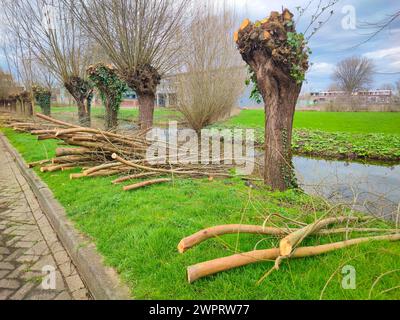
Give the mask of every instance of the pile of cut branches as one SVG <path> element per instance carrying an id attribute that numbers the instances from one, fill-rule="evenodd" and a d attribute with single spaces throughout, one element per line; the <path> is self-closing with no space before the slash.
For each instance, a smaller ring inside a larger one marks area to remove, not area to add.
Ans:
<path id="1" fill-rule="evenodd" d="M 4 123 L 16 131 L 29 133 L 37 136 L 39 140 L 58 139 L 63 146 L 56 149 L 56 157 L 27 164 L 31 167 L 40 166 L 41 172 L 50 172 L 82 168 L 82 173 L 74 173 L 70 175 L 71 180 L 88 177 L 123 175 L 112 182 L 118 184 L 126 181 L 143 178 L 150 178 L 154 179 L 123 187 L 124 191 L 133 190 L 147 186 L 171 181 L 171 176 L 202 178 L 206 177 L 211 179 L 220 177 L 224 178 L 232 176 L 227 165 L 214 165 L 187 163 L 172 163 L 166 155 L 161 155 L 148 160 L 146 152 L 153 142 L 149 142 L 146 138 L 147 131 L 133 131 L 123 134 L 91 128 L 83 127 L 58 120 L 42 114 L 35 114 L 42 120 L 28 122 L 24 119 L 3 119 Z M 168 153 L 178 146 L 168 145 L 166 149 Z M 167 143 L 164 141 L 157 141 L 157 143 Z"/>
<path id="2" fill-rule="evenodd" d="M 369 228 L 365 227 L 365 223 L 372 221 L 373 217 L 361 216 L 338 216 L 336 217 L 321 218 L 310 224 L 305 224 L 298 228 L 285 228 L 238 224 L 217 226 L 202 230 L 192 235 L 181 240 L 178 246 L 178 251 L 182 253 L 208 239 L 219 237 L 226 234 L 232 234 L 245 233 L 275 236 L 280 238 L 279 246 L 275 248 L 240 253 L 192 265 L 187 268 L 187 278 L 189 283 L 192 283 L 198 279 L 224 271 L 258 262 L 275 261 L 274 266 L 260 279 L 258 283 L 262 282 L 272 271 L 279 269 L 281 261 L 285 259 L 298 258 L 313 256 L 371 241 L 396 241 L 400 240 L 400 229 Z M 367 233 L 368 236 L 346 240 L 319 245 L 302 247 L 301 245 L 304 239 L 311 236 L 323 236 L 337 234 L 347 234 L 354 233 Z M 327 228 L 337 224 L 346 226 L 339 228 Z"/>

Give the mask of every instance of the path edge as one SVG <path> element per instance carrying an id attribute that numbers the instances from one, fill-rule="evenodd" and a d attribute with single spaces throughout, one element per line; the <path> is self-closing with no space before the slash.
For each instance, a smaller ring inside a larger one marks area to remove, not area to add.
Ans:
<path id="1" fill-rule="evenodd" d="M 105 266 L 103 262 L 103 258 L 97 253 L 95 245 L 86 237 L 76 229 L 68 218 L 64 208 L 55 198 L 52 192 L 48 187 L 38 176 L 33 169 L 29 169 L 24 160 L 17 150 L 13 147 L 4 134 L 0 132 L 0 139 L 14 160 L 22 174 L 29 184 L 39 203 L 41 208 L 48 219 L 84 281 L 88 289 L 95 300 L 132 300 L 129 288 L 122 282 L 117 273 L 113 268 Z"/>

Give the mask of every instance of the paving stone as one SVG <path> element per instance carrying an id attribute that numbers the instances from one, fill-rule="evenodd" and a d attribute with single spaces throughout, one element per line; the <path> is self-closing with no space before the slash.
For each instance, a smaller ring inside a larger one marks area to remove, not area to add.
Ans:
<path id="1" fill-rule="evenodd" d="M 14 268 L 14 267 L 11 263 L 7 262 L 0 262 L 0 270 L 2 269 L 9 270 L 13 270 Z"/>
<path id="2" fill-rule="evenodd" d="M 84 285 L 79 275 L 72 275 L 74 276 L 66 277 L 66 279 L 65 279 L 70 290 L 73 292 L 81 289 L 84 288 Z"/>
<path id="3" fill-rule="evenodd" d="M 71 298 L 70 294 L 65 291 L 61 293 L 53 300 L 62 300 L 66 301 L 67 300 L 71 300 Z"/>
<path id="4" fill-rule="evenodd" d="M 0 247 L 0 253 L 1 255 L 10 254 L 10 250 L 9 249 L 4 247 Z"/>
<path id="5" fill-rule="evenodd" d="M 88 291 L 85 289 L 81 289 L 76 291 L 75 290 L 72 294 L 72 297 L 76 300 L 87 300 L 88 298 Z"/>
<path id="6" fill-rule="evenodd" d="M 0 279 L 6 278 L 4 277 L 11 272 L 10 271 L 10 270 L 0 270 Z"/>
<path id="7" fill-rule="evenodd" d="M 0 300 L 5 300 L 13 293 L 15 292 L 13 290 L 3 289 L 0 288 Z"/>
<path id="8" fill-rule="evenodd" d="M 1 279 L 0 282 L 0 288 L 9 289 L 16 289 L 20 287 L 20 285 L 19 281 L 12 279 Z"/>
<path id="9" fill-rule="evenodd" d="M 54 254 L 54 257 L 57 263 L 57 265 L 59 265 L 67 262 L 71 260 L 65 251 L 61 251 Z"/>
<path id="10" fill-rule="evenodd" d="M 40 256 L 32 255 L 22 255 L 15 260 L 16 261 L 22 263 L 32 263 L 32 264 L 36 262 L 40 259 Z"/>
<path id="11" fill-rule="evenodd" d="M 34 289 L 35 284 L 33 283 L 27 282 L 29 283 L 26 283 L 14 294 L 8 299 L 13 300 L 22 300 L 29 292 L 33 287 Z"/>
<path id="12" fill-rule="evenodd" d="M 35 255 L 37 256 L 46 255 L 50 253 L 50 251 L 45 241 L 41 241 L 37 243 L 25 252 L 25 255 Z"/>
<path id="13" fill-rule="evenodd" d="M 42 211 L 38 202 L 30 187 L 2 143 L 0 143 L 0 200 L 0 300 L 8 299 L 17 300 L 25 299 L 36 300 L 45 300 L 56 299 L 60 300 L 81 299 L 88 299 L 90 296 L 74 266 L 53 229 L 46 216 Z M 55 289 L 47 291 L 43 284 L 43 280 L 47 280 L 48 275 L 43 268 L 47 266 L 53 267 L 55 272 Z"/>

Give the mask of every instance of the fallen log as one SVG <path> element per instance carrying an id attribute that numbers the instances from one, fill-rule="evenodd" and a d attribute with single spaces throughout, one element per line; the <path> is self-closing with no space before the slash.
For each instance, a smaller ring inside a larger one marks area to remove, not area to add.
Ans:
<path id="1" fill-rule="evenodd" d="M 172 181 L 173 180 L 166 178 L 162 178 L 164 179 L 158 179 L 146 181 L 131 185 L 123 187 L 123 190 L 126 191 L 135 190 L 144 187 L 157 184 L 164 183 Z"/>
<path id="2" fill-rule="evenodd" d="M 57 148 L 56 151 L 56 155 L 57 157 L 73 155 L 82 155 L 90 153 L 94 153 L 94 152 L 87 148 Z"/>
<path id="3" fill-rule="evenodd" d="M 160 175 L 160 173 L 154 172 L 144 172 L 146 173 L 135 174 L 119 178 L 112 181 L 113 184 L 117 184 L 130 180 L 137 179 L 145 177 Z"/>
<path id="4" fill-rule="evenodd" d="M 41 172 L 53 172 L 62 170 L 63 168 L 70 167 L 74 167 L 77 165 L 74 163 L 69 164 L 53 165 L 42 167 L 40 169 Z"/>
<path id="5" fill-rule="evenodd" d="M 104 164 L 88 169 L 83 172 L 84 175 L 87 176 L 101 170 L 113 168 L 120 167 L 122 166 L 122 164 L 117 162 L 118 163 L 112 162 L 114 163 L 108 163 Z"/>
<path id="6" fill-rule="evenodd" d="M 297 228 L 287 228 L 265 227 L 257 225 L 229 224 L 231 225 L 223 225 L 207 228 L 196 233 L 181 240 L 178 246 L 178 252 L 183 253 L 189 249 L 211 238 L 217 237 L 228 234 L 235 234 L 240 233 L 264 235 L 285 236 L 292 232 L 301 230 Z M 329 235 L 353 232 L 371 232 L 400 233 L 400 229 L 365 228 L 339 228 L 335 229 L 326 229 L 313 232 L 313 235 Z"/>
<path id="7" fill-rule="evenodd" d="M 40 166 L 51 162 L 51 159 L 47 159 L 38 161 L 35 162 L 31 162 L 27 164 L 28 166 L 28 168 L 32 168 L 40 165 Z"/>
<path id="8" fill-rule="evenodd" d="M 236 254 L 231 256 L 220 258 L 190 266 L 187 269 L 187 278 L 189 283 L 192 283 L 197 280 L 204 277 L 224 271 L 254 263 L 275 260 L 280 256 L 280 248 L 271 248 L 273 249 L 260 250 L 256 250 L 249 252 Z M 297 258 L 308 257 L 322 254 L 359 244 L 371 241 L 400 241 L 400 234 L 395 234 L 393 235 L 389 235 L 370 237 L 359 238 L 317 246 L 304 247 L 296 248 L 292 254 L 292 258 Z"/>
<path id="9" fill-rule="evenodd" d="M 227 234 L 244 233 L 257 234 L 270 235 L 281 236 L 289 234 L 288 230 L 272 227 L 266 227 L 255 225 L 232 224 L 228 225 L 222 225 L 208 228 L 200 231 L 186 238 L 182 239 L 178 245 L 178 252 L 183 253 L 189 249 L 202 242 L 206 240 L 211 238 L 216 237 Z"/>
<path id="10" fill-rule="evenodd" d="M 51 160 L 53 164 L 74 163 L 89 162 L 92 158 L 87 156 L 83 156 L 71 155 L 72 156 L 67 156 L 57 157 Z"/>

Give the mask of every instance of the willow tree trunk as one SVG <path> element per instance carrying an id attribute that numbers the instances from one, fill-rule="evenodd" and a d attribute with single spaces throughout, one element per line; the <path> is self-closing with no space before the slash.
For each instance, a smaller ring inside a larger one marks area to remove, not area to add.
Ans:
<path id="1" fill-rule="evenodd" d="M 93 90 L 89 83 L 85 80 L 79 77 L 73 76 L 67 79 L 64 84 L 65 87 L 75 100 L 78 108 L 78 112 L 79 124 L 83 126 L 90 127 L 91 125 L 91 102 Z"/>
<path id="2" fill-rule="evenodd" d="M 292 187 L 297 187 L 296 180 L 293 169 L 291 145 L 294 114 L 297 100 L 301 90 L 301 85 L 297 84 L 295 80 L 284 72 L 270 59 L 265 58 L 261 53 L 255 53 L 254 60 L 251 65 L 256 71 L 257 82 L 259 90 L 264 100 L 265 116 L 265 158 L 264 179 L 265 183 L 269 185 L 275 190 L 285 190 Z"/>
<path id="3" fill-rule="evenodd" d="M 106 100 L 104 104 L 105 106 L 105 129 L 107 130 L 111 130 L 117 128 L 118 124 L 118 110 L 113 107 L 114 104 L 107 99 Z"/>
<path id="4" fill-rule="evenodd" d="M 90 127 L 91 125 L 91 104 L 89 99 L 85 98 L 77 100 L 76 100 L 78 108 L 78 112 L 79 124 L 86 127 Z"/>
<path id="5" fill-rule="evenodd" d="M 263 98 L 265 106 L 265 156 L 264 179 L 266 184 L 271 186 L 273 190 L 284 190 L 298 186 L 297 185 L 292 163 L 292 153 L 291 148 L 293 121 L 296 103 L 300 93 L 303 80 L 308 67 L 308 49 L 303 35 L 296 33 L 292 15 L 288 9 L 283 9 L 282 13 L 272 11 L 269 17 L 253 24 L 248 19 L 244 20 L 239 30 L 234 37 L 244 61 L 249 65 L 252 72 L 252 80 L 256 82 L 257 88 Z"/>
<path id="6" fill-rule="evenodd" d="M 155 94 L 149 93 L 142 94 L 138 93 L 139 111 L 139 116 L 140 128 L 144 130 L 152 127 L 153 125 L 154 108 L 155 104 Z"/>

